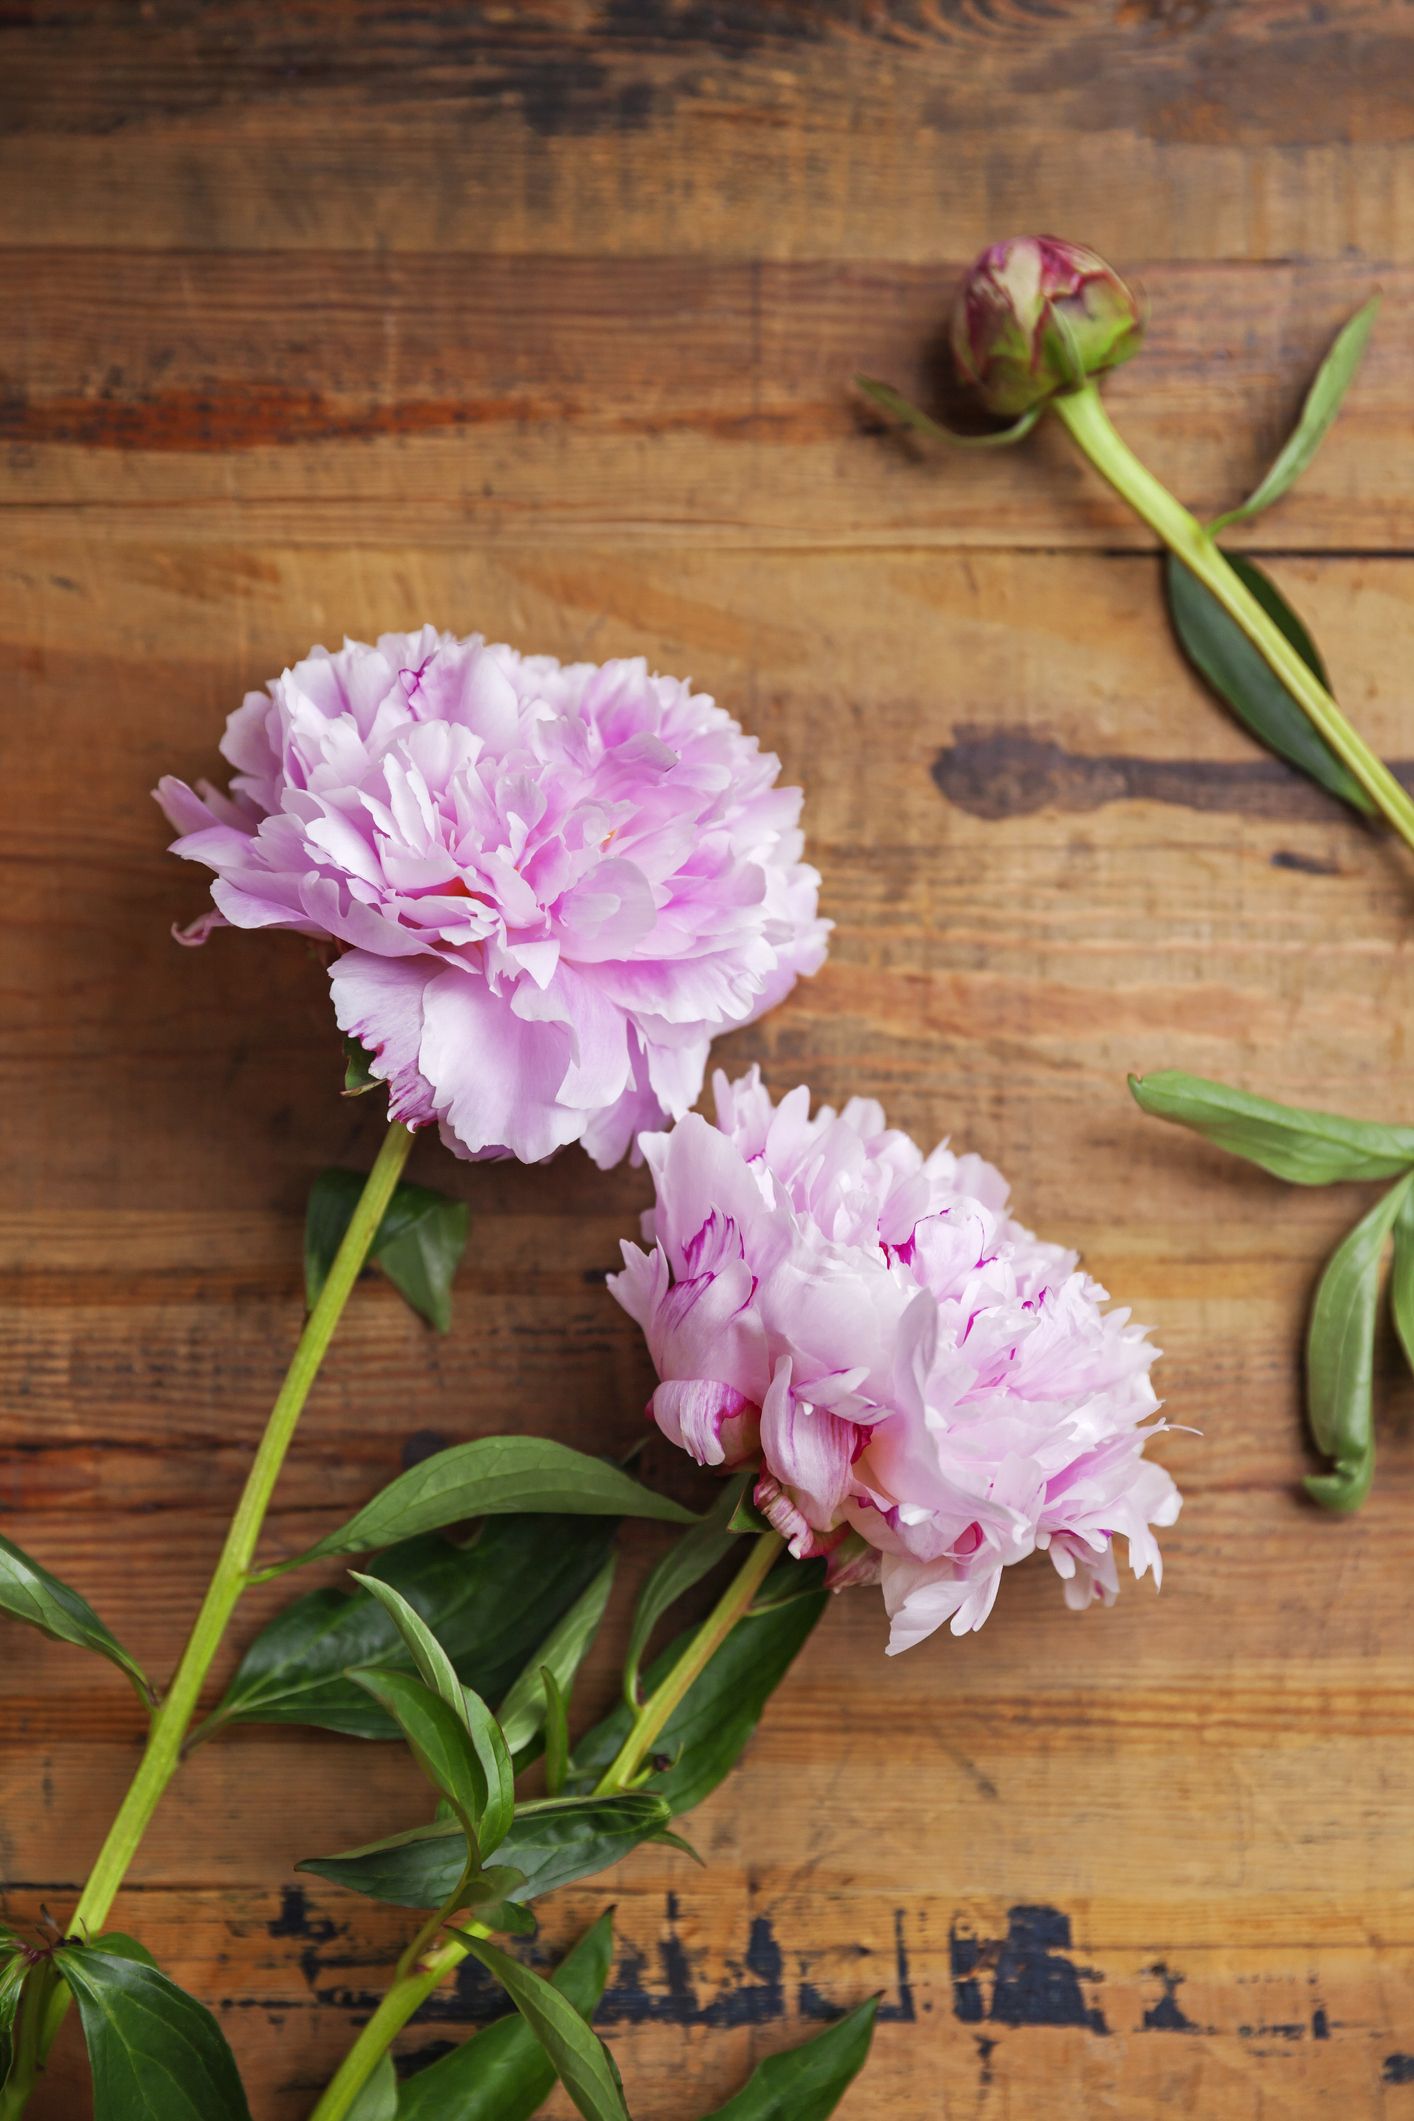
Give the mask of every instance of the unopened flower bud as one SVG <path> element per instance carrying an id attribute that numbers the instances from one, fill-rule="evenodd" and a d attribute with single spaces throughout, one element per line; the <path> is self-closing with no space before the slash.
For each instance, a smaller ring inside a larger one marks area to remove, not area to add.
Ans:
<path id="1" fill-rule="evenodd" d="M 966 275 L 951 311 L 950 342 L 958 372 L 993 413 L 1014 418 L 1128 359 L 1140 347 L 1144 317 L 1138 297 L 1099 255 L 1083 246 L 1046 236 L 1013 238 L 985 249 Z"/>

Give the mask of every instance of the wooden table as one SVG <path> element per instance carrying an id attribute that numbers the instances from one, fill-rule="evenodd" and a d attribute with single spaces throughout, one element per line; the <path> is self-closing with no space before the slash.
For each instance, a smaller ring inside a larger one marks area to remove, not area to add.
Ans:
<path id="1" fill-rule="evenodd" d="M 1349 711 L 1385 755 L 1408 760 L 1414 603 L 1409 351 L 1414 318 L 1414 9 L 1367 0 L 1112 0 L 1106 5 L 687 4 L 93 6 L 11 11 L 3 36 L 5 859 L 2 1525 L 78 1585 L 157 1666 L 175 1656 L 300 1319 L 300 1221 L 312 1173 L 372 1156 L 376 1118 L 337 1099 L 324 985 L 297 942 L 226 936 L 189 955 L 167 933 L 204 902 L 146 796 L 158 773 L 212 771 L 224 714 L 310 642 L 432 620 L 570 656 L 643 651 L 739 711 L 801 780 L 836 943 L 825 972 L 723 1057 L 834 1098 L 867 1091 L 922 1137 L 951 1133 L 1004 1165 L 1022 1211 L 1157 1326 L 1185 1516 L 1166 1542 L 1167 1582 L 1077 1620 L 1042 1565 L 1017 1573 L 982 1635 L 885 1662 L 879 1601 L 858 1593 L 832 1608 L 732 1782 L 691 1822 L 709 1870 L 661 1849 L 553 1905 L 552 1946 L 615 1898 L 621 1951 L 604 2017 L 640 2121 L 687 2121 L 829 2010 L 884 1991 L 875 2058 L 840 2112 L 899 2120 L 1414 2113 L 1410 1387 L 1382 1348 L 1380 1475 L 1359 1517 L 1335 1522 L 1304 1504 L 1296 1347 L 1316 1267 L 1365 1195 L 1287 1190 L 1139 1117 L 1124 1071 L 1180 1064 L 1300 1101 L 1409 1120 L 1410 863 L 1249 746 L 1177 660 L 1145 541 L 1054 432 L 997 459 L 926 459 L 866 431 L 846 389 L 856 367 L 921 390 L 957 264 L 993 236 L 1039 225 L 1089 239 L 1145 282 L 1151 344 L 1110 393 L 1122 429 L 1196 507 L 1229 503 L 1276 446 L 1331 331 L 1376 281 L 1387 304 L 1350 408 L 1302 486 L 1249 533 L 1316 628 Z M 636 1332 L 600 1286 L 647 1193 L 641 1173 L 468 1168 L 421 1146 L 414 1173 L 471 1201 L 475 1230 L 449 1338 L 431 1338 L 377 1277 L 357 1294 L 280 1491 L 271 1538 L 288 1549 L 354 1506 L 427 1442 L 523 1427 L 611 1451 L 638 1437 L 648 1373 Z M 119 1908 L 174 1976 L 220 2007 L 261 2121 L 301 2116 L 406 1933 L 404 1917 L 293 1877 L 295 1860 L 403 1824 L 422 1800 L 405 1756 L 331 1737 L 251 1730 L 200 1752 L 161 1810 Z M 4 1633 L 2 1868 L 11 1918 L 67 1908 L 136 1757 L 138 1709 L 116 1676 L 24 1630 Z M 470 1985 L 408 2035 L 441 2043 L 486 2003 Z M 71 2051 L 35 2121 L 88 2111 Z"/>

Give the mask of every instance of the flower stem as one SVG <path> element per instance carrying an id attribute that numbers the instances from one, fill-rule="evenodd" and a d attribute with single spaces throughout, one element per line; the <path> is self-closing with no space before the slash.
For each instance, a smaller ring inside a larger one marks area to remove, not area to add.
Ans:
<path id="1" fill-rule="evenodd" d="M 182 1746 L 206 1678 L 235 1607 L 244 1589 L 268 1506 L 301 1413 L 341 1315 L 371 1247 L 414 1139 L 406 1127 L 394 1122 L 385 1137 L 319 1295 L 311 1311 L 274 1405 L 199 1613 L 169 1688 L 155 1712 L 143 1756 L 92 1870 L 68 1928 L 71 1934 L 90 1937 L 101 1931 L 131 1861 L 180 1760 Z M 51 1994 L 36 2058 L 42 2063 L 67 2006 L 68 1990 L 60 1983 Z M 33 2068 L 18 2095 L 0 2114 L 21 2113 L 34 2075 Z"/>
<path id="2" fill-rule="evenodd" d="M 672 1715 L 738 1621 L 743 1617 L 783 1548 L 783 1539 L 772 1530 L 758 1535 L 744 1564 L 675 1664 L 639 1710 L 620 1749 L 596 1787 L 595 1795 L 613 1795 L 628 1787 Z"/>
<path id="3" fill-rule="evenodd" d="M 743 1566 L 667 1674 L 639 1710 L 616 1757 L 595 1787 L 595 1795 L 612 1796 L 629 1787 L 671 1716 L 739 1620 L 745 1616 L 784 1544 L 778 1533 L 766 1532 L 757 1537 Z M 309 2121 L 344 2121 L 390 2042 L 447 1976 L 468 1956 L 465 1945 L 454 1935 L 427 1949 L 412 1966 L 406 1952 L 393 1982 L 376 2011 L 361 2030 L 311 2116 Z M 476 1935 L 490 1934 L 476 1924 L 469 1925 Z M 431 1921 L 438 1926 L 449 1912 L 445 1910 Z M 416 1943 L 429 1935 L 425 1926 Z"/>
<path id="4" fill-rule="evenodd" d="M 1333 697 L 1288 641 L 1226 559 L 1213 538 L 1131 451 L 1112 425 L 1095 384 L 1055 398 L 1052 405 L 1079 447 L 1110 485 L 1204 585 L 1239 626 L 1394 831 L 1414 850 L 1414 800 L 1346 719 Z"/>

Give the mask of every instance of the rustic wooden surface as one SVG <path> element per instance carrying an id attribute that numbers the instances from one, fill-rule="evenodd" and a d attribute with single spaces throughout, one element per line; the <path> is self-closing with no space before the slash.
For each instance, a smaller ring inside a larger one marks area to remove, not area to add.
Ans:
<path id="1" fill-rule="evenodd" d="M 1370 1115 L 1409 1117 L 1410 864 L 1247 745 L 1175 659 L 1142 538 L 1053 434 L 1001 459 L 930 461 L 865 431 L 844 386 L 857 365 L 923 388 L 951 274 L 985 239 L 1038 224 L 1078 235 L 1140 272 L 1154 303 L 1151 348 L 1111 392 L 1120 425 L 1195 504 L 1232 499 L 1279 437 L 1331 329 L 1375 281 L 1388 304 L 1350 410 L 1298 491 L 1250 532 L 1311 618 L 1350 710 L 1387 756 L 1414 758 L 1410 333 L 1414 320 L 1414 10 L 1396 0 L 913 0 L 584 0 L 504 6 L 57 4 L 6 10 L 0 33 L 5 740 L 0 1524 L 76 1583 L 154 1664 L 174 1657 L 299 1321 L 299 1218 L 313 1171 L 370 1157 L 374 1120 L 337 1100 L 322 984 L 297 943 L 228 936 L 187 955 L 167 935 L 202 902 L 146 797 L 157 773 L 210 771 L 224 713 L 311 641 L 434 620 L 570 655 L 643 651 L 739 710 L 808 785 L 807 826 L 838 932 L 828 969 L 724 1057 L 831 1096 L 877 1092 L 903 1125 L 972 1142 L 1009 1170 L 1021 1208 L 1157 1326 L 1187 1509 L 1166 1543 L 1167 1583 L 1077 1620 L 1042 1567 L 1017 1574 L 982 1636 L 884 1662 L 878 1601 L 861 1593 L 833 1607 L 733 1780 L 692 1822 L 711 1869 L 656 1850 L 552 1908 L 552 1944 L 615 1898 L 621 1952 L 604 2018 L 641 2121 L 687 2121 L 813 2020 L 882 1988 L 874 2061 L 840 2112 L 912 2120 L 1414 2113 L 1414 1814 L 1409 1634 L 1414 1399 L 1383 1350 L 1380 1477 L 1353 1522 L 1304 1506 L 1295 1347 L 1317 1264 L 1361 1196 L 1288 1191 L 1139 1118 L 1123 1073 L 1173 1063 Z M 522 1425 L 600 1448 L 635 1438 L 648 1376 L 634 1330 L 598 1285 L 646 1195 L 640 1174 L 457 1167 L 423 1146 L 415 1170 L 473 1203 L 475 1232 L 450 1337 L 433 1341 L 377 1278 L 358 1292 L 279 1493 L 271 1539 L 303 1542 L 427 1443 Z M 253 1731 L 201 1751 L 160 1812 L 119 1910 L 176 1977 L 219 2005 L 261 2121 L 296 2121 L 381 1982 L 405 1919 L 292 1876 L 296 1859 L 404 1823 L 421 1802 L 403 1757 L 330 1737 Z M 68 1906 L 137 1753 L 137 1706 L 116 1676 L 18 1629 L 4 1636 L 0 1865 L 9 1917 Z M 408 2034 L 410 2052 L 459 2033 L 487 2004 L 469 1983 Z M 74 2121 L 88 2110 L 71 2049 L 59 2059 L 35 2121 Z"/>

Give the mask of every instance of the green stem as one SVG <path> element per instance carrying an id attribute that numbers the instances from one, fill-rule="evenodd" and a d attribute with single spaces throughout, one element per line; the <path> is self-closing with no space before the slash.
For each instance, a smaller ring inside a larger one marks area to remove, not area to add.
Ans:
<path id="1" fill-rule="evenodd" d="M 738 1621 L 744 1616 L 785 1544 L 777 1533 L 771 1530 L 758 1535 L 743 1566 L 673 1667 L 639 1710 L 620 1749 L 596 1787 L 595 1795 L 613 1795 L 629 1787 L 672 1715 Z"/>
<path id="2" fill-rule="evenodd" d="M 394 1122 L 385 1137 L 321 1291 L 311 1311 L 273 1407 L 198 1616 L 170 1686 L 154 1715 L 142 1759 L 106 1838 L 69 1925 L 70 1933 L 89 1937 L 101 1931 L 131 1861 L 180 1760 L 182 1747 L 206 1678 L 235 1607 L 245 1587 L 268 1506 L 301 1413 L 341 1315 L 371 1247 L 414 1139 L 407 1128 Z M 42 2062 L 67 2007 L 68 1990 L 60 1983 L 49 2000 L 37 2058 Z M 21 2112 L 30 2086 L 25 2083 L 15 2104 L 0 2110 L 0 2119 Z"/>
<path id="3" fill-rule="evenodd" d="M 1414 800 L 1348 722 L 1331 694 L 1307 665 L 1225 559 L 1214 539 L 1132 452 L 1112 425 L 1094 383 L 1053 400 L 1054 409 L 1076 442 L 1101 475 L 1209 591 L 1236 622 L 1329 746 L 1372 800 L 1391 828 L 1414 850 Z"/>
<path id="4" fill-rule="evenodd" d="M 596 1787 L 595 1795 L 614 1795 L 629 1787 L 671 1716 L 739 1620 L 745 1616 L 784 1544 L 774 1531 L 758 1536 L 743 1566 L 669 1672 L 639 1710 L 623 1745 Z M 344 2121 L 389 2044 L 448 1975 L 468 1956 L 464 1942 L 450 1935 L 409 1966 L 407 1953 L 382 2001 L 356 2039 L 310 2117 L 310 2121 Z M 432 1920 L 433 1934 L 446 1917 L 446 1909 Z M 427 1924 L 410 1952 L 429 1936 Z M 478 1925 L 468 1925 L 481 1935 L 489 1934 Z"/>

